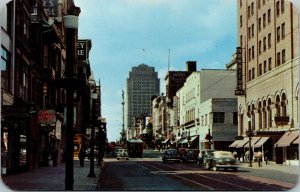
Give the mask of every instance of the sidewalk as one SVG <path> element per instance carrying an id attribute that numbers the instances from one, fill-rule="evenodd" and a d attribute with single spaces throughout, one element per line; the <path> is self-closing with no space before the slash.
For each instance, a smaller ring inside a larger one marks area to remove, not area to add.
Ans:
<path id="1" fill-rule="evenodd" d="M 31 190 L 40 191 L 65 191 L 65 182 L 64 184 L 65 177 L 65 164 L 61 163 L 56 167 L 51 166 L 47 167 L 41 167 L 35 170 L 23 173 L 13 175 L 3 176 L 1 179 L 0 187 L 1 191 L 33 191 Z M 73 190 L 82 191 L 94 191 L 96 190 L 100 175 L 101 167 L 97 166 L 97 162 L 95 160 L 94 167 L 94 172 L 96 177 L 92 178 L 86 176 L 89 174 L 90 166 L 89 160 L 85 160 L 84 167 L 80 167 L 79 160 L 74 160 L 74 181 Z"/>
<path id="2" fill-rule="evenodd" d="M 256 162 L 252 162 L 252 167 L 249 167 L 249 163 L 245 162 L 240 162 L 239 166 L 244 167 L 245 167 L 253 169 L 263 169 L 274 170 L 281 171 L 287 173 L 299 175 L 299 166 L 292 165 L 280 164 L 276 164 L 273 162 L 268 162 L 268 165 L 266 165 L 264 161 L 262 164 L 262 167 L 258 167 L 258 163 Z"/>

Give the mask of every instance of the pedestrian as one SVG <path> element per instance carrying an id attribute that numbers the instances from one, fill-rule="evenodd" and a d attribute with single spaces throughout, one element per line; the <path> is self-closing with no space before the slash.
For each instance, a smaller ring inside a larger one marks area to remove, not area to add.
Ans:
<path id="1" fill-rule="evenodd" d="M 85 153 L 83 148 L 81 148 L 79 154 L 80 166 L 83 167 L 84 167 L 84 165 Z"/>
<path id="2" fill-rule="evenodd" d="M 258 166 L 261 167 L 262 167 L 262 154 L 260 150 L 259 150 L 256 155 L 258 163 Z"/>
<path id="3" fill-rule="evenodd" d="M 237 158 L 237 154 L 236 150 L 234 150 L 233 155 L 236 160 Z"/>
<path id="4" fill-rule="evenodd" d="M 52 157 L 53 165 L 55 167 L 57 167 L 57 161 L 58 155 L 58 151 L 55 147 L 52 153 Z"/>
<path id="5" fill-rule="evenodd" d="M 248 162 L 249 162 L 250 159 L 249 155 L 250 157 L 250 153 L 248 149 L 245 154 L 245 161 Z"/>
<path id="6" fill-rule="evenodd" d="M 264 154 L 264 159 L 267 166 L 269 158 L 269 156 L 268 158 L 269 154 L 267 149 Z"/>

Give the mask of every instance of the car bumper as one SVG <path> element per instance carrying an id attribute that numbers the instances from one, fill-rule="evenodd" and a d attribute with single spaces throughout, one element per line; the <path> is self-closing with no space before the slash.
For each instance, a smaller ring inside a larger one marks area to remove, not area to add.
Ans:
<path id="1" fill-rule="evenodd" d="M 236 165 L 227 165 L 217 164 L 216 167 L 219 168 L 237 168 L 240 166 Z"/>

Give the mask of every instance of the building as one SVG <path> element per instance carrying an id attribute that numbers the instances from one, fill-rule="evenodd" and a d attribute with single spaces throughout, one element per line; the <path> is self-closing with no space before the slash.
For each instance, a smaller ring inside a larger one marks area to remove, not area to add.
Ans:
<path id="1" fill-rule="evenodd" d="M 216 149 L 224 149 L 224 145 L 233 140 L 237 133 L 237 126 L 234 120 L 237 114 L 237 105 L 236 96 L 234 95 L 234 91 L 236 84 L 236 74 L 235 70 L 209 69 L 202 69 L 201 71 L 193 72 L 186 80 L 182 88 L 177 91 L 176 95 L 178 99 L 176 109 L 178 110 L 177 114 L 179 118 L 179 127 L 173 131 L 176 135 L 177 141 L 178 141 L 177 146 L 189 147 L 203 149 L 209 147 L 205 144 L 209 140 L 207 135 L 213 136 L 213 141 Z"/>
<path id="2" fill-rule="evenodd" d="M 238 18 L 238 37 L 237 64 L 241 70 L 237 72 L 239 77 L 238 82 L 240 85 L 237 90 L 238 100 L 238 114 L 239 118 L 238 123 L 239 135 L 245 137 L 252 135 L 267 139 L 257 147 L 253 147 L 255 151 L 259 149 L 268 150 L 270 154 L 269 159 L 279 164 L 286 163 L 299 163 L 299 157 L 298 153 L 299 141 L 299 102 L 298 100 L 299 88 L 299 11 L 290 0 L 250 0 L 246 1 L 242 0 L 237 0 Z"/>
<path id="3" fill-rule="evenodd" d="M 127 78 L 126 91 L 126 113 L 127 119 L 126 117 L 127 129 L 127 139 L 133 138 L 133 127 L 135 120 L 140 118 L 144 119 L 144 117 L 151 116 L 152 112 L 152 105 L 151 98 L 155 95 L 159 95 L 160 91 L 160 80 L 157 73 L 154 68 L 144 64 L 138 65 L 140 66 L 132 67 L 132 71 L 129 72 L 129 77 Z"/>

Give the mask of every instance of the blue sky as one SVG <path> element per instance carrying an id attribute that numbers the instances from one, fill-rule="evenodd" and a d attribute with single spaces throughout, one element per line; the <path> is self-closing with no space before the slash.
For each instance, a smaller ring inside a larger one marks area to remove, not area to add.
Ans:
<path id="1" fill-rule="evenodd" d="M 170 70 L 185 70 L 185 63 L 189 60 L 197 61 L 197 69 L 208 68 L 225 68 L 226 63 L 230 61 L 232 55 L 235 51 L 237 44 L 237 11 L 236 0 L 75 0 L 75 5 L 81 8 L 81 13 L 79 17 L 79 39 L 92 39 L 92 48 L 90 54 L 90 64 L 96 80 L 100 79 L 102 87 L 102 116 L 107 118 L 108 141 L 114 141 L 120 138 L 120 132 L 122 128 L 122 89 L 126 90 L 126 81 L 128 74 L 132 67 L 144 63 L 155 68 L 159 75 L 161 83 L 161 92 L 165 92 L 165 86 L 164 77 L 167 71 L 169 50 L 170 48 Z"/>

